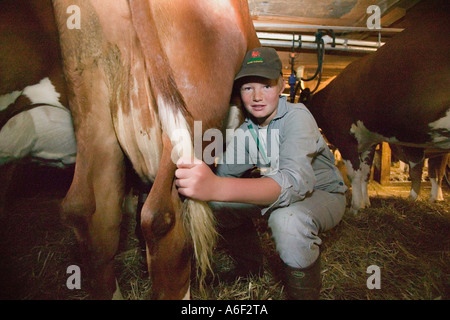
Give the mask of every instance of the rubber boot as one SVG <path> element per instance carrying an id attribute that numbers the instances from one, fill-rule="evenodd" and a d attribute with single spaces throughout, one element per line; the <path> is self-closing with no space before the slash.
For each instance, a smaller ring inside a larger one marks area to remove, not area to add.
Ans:
<path id="1" fill-rule="evenodd" d="M 289 266 L 285 265 L 284 268 L 284 284 L 288 300 L 318 300 L 320 292 L 321 287 L 320 264 L 320 256 L 312 265 L 308 267 L 303 269 L 297 268 L 293 268 Z"/>

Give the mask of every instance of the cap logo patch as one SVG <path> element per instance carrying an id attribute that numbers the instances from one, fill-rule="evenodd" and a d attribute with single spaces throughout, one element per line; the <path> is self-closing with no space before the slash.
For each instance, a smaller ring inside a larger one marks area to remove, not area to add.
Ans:
<path id="1" fill-rule="evenodd" d="M 258 51 L 253 51 L 251 55 L 253 57 L 249 59 L 248 58 L 247 64 L 256 63 L 260 63 L 264 62 L 262 58 L 260 56 L 260 52 Z"/>

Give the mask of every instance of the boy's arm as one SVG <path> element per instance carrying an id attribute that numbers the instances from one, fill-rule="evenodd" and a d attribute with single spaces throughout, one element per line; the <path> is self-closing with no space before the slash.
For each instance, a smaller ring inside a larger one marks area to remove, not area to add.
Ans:
<path id="1" fill-rule="evenodd" d="M 239 178 L 219 177 L 221 186 L 216 197 L 215 201 L 234 202 L 245 203 L 266 206 L 276 201 L 280 194 L 281 188 L 277 182 L 270 178 Z"/>
<path id="2" fill-rule="evenodd" d="M 193 163 L 189 160 L 184 159 L 180 159 L 177 163 L 178 168 L 175 174 L 177 179 L 176 183 L 179 193 L 187 197 L 205 201 L 238 202 L 259 205 L 269 205 L 278 199 L 281 191 L 279 184 L 274 180 L 270 178 L 243 178 L 221 177 L 215 175 L 205 163 Z"/>

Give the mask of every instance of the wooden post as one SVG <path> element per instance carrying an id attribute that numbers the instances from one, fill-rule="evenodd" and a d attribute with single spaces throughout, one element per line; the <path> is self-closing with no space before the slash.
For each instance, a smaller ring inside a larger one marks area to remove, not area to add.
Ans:
<path id="1" fill-rule="evenodd" d="M 391 150 L 389 144 L 386 142 L 381 143 L 376 149 L 374 158 L 373 175 L 373 179 L 382 185 L 389 184 L 390 180 L 391 155 Z"/>

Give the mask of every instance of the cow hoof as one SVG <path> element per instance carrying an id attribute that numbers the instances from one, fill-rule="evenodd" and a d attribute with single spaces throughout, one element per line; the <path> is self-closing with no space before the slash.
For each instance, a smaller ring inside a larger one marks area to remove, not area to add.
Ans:
<path id="1" fill-rule="evenodd" d="M 191 300 L 190 297 L 190 285 L 185 295 L 182 300 Z"/>
<path id="2" fill-rule="evenodd" d="M 408 197 L 408 200 L 412 201 L 416 201 L 416 200 L 418 197 L 418 193 L 411 189 L 410 193 Z"/>
<path id="3" fill-rule="evenodd" d="M 120 290 L 119 284 L 118 283 L 116 279 L 116 290 L 113 295 L 112 300 L 124 300 L 123 296 Z"/>

